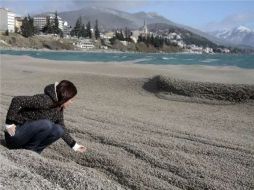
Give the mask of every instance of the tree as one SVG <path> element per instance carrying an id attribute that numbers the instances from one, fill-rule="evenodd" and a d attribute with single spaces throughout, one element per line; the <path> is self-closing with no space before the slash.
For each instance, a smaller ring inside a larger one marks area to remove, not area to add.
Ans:
<path id="1" fill-rule="evenodd" d="M 25 17 L 22 22 L 21 30 L 21 34 L 25 37 L 29 37 L 34 35 L 35 29 L 33 24 L 33 20 L 30 16 L 29 14 L 28 17 Z"/>
<path id="2" fill-rule="evenodd" d="M 154 46 L 155 42 L 155 39 L 153 33 L 151 36 L 150 42 L 151 40 L 151 44 L 153 44 Z"/>
<path id="3" fill-rule="evenodd" d="M 115 33 L 116 40 L 117 39 L 121 41 L 125 40 L 122 29 L 121 31 L 116 30 Z"/>
<path id="4" fill-rule="evenodd" d="M 5 35 L 8 36 L 9 36 L 9 32 L 8 28 L 5 32 Z"/>
<path id="5" fill-rule="evenodd" d="M 42 28 L 43 33 L 49 34 L 53 33 L 53 30 L 54 32 L 52 21 L 51 23 L 50 18 L 48 15 L 46 18 L 46 24 L 43 29 Z"/>
<path id="6" fill-rule="evenodd" d="M 131 38 L 132 33 L 126 26 L 125 28 L 125 40 L 127 41 L 131 41 L 130 36 Z"/>
<path id="7" fill-rule="evenodd" d="M 84 24 L 82 24 L 81 31 L 80 32 L 80 36 L 85 37 L 86 37 L 86 30 Z"/>
<path id="8" fill-rule="evenodd" d="M 79 17 L 76 22 L 75 26 L 72 30 L 70 34 L 72 35 L 70 36 L 76 36 L 80 37 L 82 35 L 80 35 L 82 27 L 82 19 L 83 18 Z"/>
<path id="9" fill-rule="evenodd" d="M 91 27 L 90 21 L 89 20 L 86 26 L 87 36 L 87 37 L 92 38 Z"/>
<path id="10" fill-rule="evenodd" d="M 159 48 L 160 46 L 160 39 L 157 35 L 154 40 L 154 47 Z"/>
<path id="11" fill-rule="evenodd" d="M 56 10 L 55 14 L 53 27 L 53 31 L 55 34 L 59 34 L 60 32 L 59 26 L 59 22 L 57 12 Z"/>
<path id="12" fill-rule="evenodd" d="M 98 26 L 98 20 L 96 20 L 95 25 L 95 37 L 96 39 L 100 38 L 100 32 Z"/>
<path id="13" fill-rule="evenodd" d="M 15 33 L 18 33 L 18 28 L 19 27 L 15 26 Z"/>
<path id="14" fill-rule="evenodd" d="M 63 31 L 61 29 L 59 34 L 62 39 L 64 36 Z"/>
<path id="15" fill-rule="evenodd" d="M 46 20 L 46 24 L 43 28 L 43 30 L 42 28 L 43 33 L 50 34 L 59 34 L 61 36 L 62 31 L 59 27 L 59 22 L 57 12 L 56 10 L 55 14 L 54 19 L 51 20 L 49 15 L 48 17 L 47 15 Z"/>

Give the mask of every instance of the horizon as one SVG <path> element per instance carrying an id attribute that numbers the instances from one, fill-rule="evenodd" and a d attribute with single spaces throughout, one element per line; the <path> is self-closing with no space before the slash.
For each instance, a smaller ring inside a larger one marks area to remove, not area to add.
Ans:
<path id="1" fill-rule="evenodd" d="M 207 32 L 214 31 L 220 29 L 231 29 L 240 26 L 244 26 L 254 30 L 254 1 L 231 1 L 227 0 L 207 1 L 209 0 L 201 1 L 190 1 L 186 0 L 182 1 L 156 1 L 152 0 L 134 1 L 119 0 L 115 1 L 110 0 L 98 1 L 88 1 L 72 0 L 68 1 L 50 0 L 37 0 L 35 4 L 35 0 L 25 0 L 21 1 L 15 0 L 8 1 L 2 0 L 0 5 L 4 8 L 7 8 L 18 15 L 25 16 L 28 14 L 32 15 L 47 12 L 52 12 L 54 11 L 61 12 L 79 10 L 87 7 L 110 8 L 130 13 L 144 12 L 149 13 L 155 13 L 166 18 L 167 19 L 178 24 L 185 25 Z M 213 13 L 216 9 L 216 14 Z"/>

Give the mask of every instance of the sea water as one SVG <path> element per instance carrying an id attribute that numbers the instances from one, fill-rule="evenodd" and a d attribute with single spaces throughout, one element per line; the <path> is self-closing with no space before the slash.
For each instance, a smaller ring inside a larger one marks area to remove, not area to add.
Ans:
<path id="1" fill-rule="evenodd" d="M 0 50 L 1 54 L 13 55 L 24 56 L 24 55 L 29 56 L 36 58 L 52 60 L 80 61 L 89 62 L 114 62 L 123 63 L 127 62 L 137 64 L 144 64 L 167 65 L 194 65 L 217 66 L 234 66 L 246 69 L 254 69 L 254 55 L 230 54 L 198 54 L 176 53 L 124 53 L 86 52 L 62 51 L 41 51 L 33 50 L 29 51 L 23 50 Z"/>

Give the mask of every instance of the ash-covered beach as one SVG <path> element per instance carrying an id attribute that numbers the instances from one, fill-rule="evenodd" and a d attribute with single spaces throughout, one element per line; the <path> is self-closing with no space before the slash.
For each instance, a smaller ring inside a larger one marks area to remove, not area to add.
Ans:
<path id="1" fill-rule="evenodd" d="M 8 150 L 4 145 L 3 130 L 0 134 L 1 143 L 0 148 L 0 189 L 102 189 L 106 190 L 135 189 L 144 190 L 195 189 L 254 189 L 254 106 L 253 99 L 254 69 L 242 69 L 235 67 L 207 67 L 203 66 L 171 65 L 162 66 L 112 62 L 104 63 L 64 61 L 56 61 L 20 56 L 1 55 L 1 125 L 4 125 L 6 113 L 13 96 L 24 95 L 31 95 L 43 93 L 44 87 L 48 84 L 65 79 L 71 81 L 77 86 L 78 92 L 73 104 L 65 110 L 65 123 L 71 134 L 79 143 L 85 145 L 88 150 L 84 154 L 75 152 L 61 139 L 47 148 L 41 155 L 27 150 Z"/>

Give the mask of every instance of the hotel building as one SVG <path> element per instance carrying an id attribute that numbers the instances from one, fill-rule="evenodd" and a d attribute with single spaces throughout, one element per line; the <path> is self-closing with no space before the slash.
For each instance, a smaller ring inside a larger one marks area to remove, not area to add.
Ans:
<path id="1" fill-rule="evenodd" d="M 47 22 L 47 16 L 50 20 L 50 22 L 54 22 L 55 15 L 53 14 L 49 14 L 47 15 L 41 15 L 35 16 L 33 17 L 34 21 L 34 25 L 39 31 L 43 31 L 42 30 L 46 24 Z M 61 17 L 58 16 L 59 28 L 60 29 L 63 31 L 64 29 L 64 22 Z"/>
<path id="2" fill-rule="evenodd" d="M 0 31 L 3 32 L 7 30 L 10 32 L 15 32 L 15 13 L 12 12 L 7 9 L 3 8 L 0 8 Z"/>

